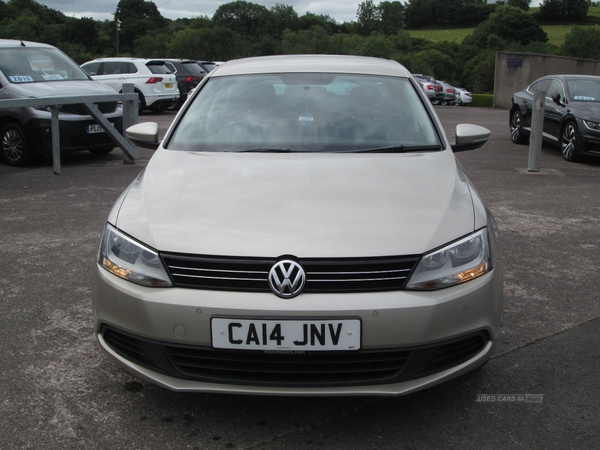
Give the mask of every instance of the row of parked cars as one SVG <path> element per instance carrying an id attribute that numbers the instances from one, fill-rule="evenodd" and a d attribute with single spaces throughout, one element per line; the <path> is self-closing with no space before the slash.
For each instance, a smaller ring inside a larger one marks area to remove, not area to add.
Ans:
<path id="1" fill-rule="evenodd" d="M 472 103 L 472 93 L 463 88 L 456 88 L 442 80 L 437 80 L 432 76 L 421 74 L 415 74 L 414 77 L 420 84 L 427 96 L 434 105 L 450 105 L 463 106 Z"/>
<path id="2" fill-rule="evenodd" d="M 172 59 L 107 58 L 90 61 L 81 67 L 65 54 L 54 46 L 29 41 L 0 39 L 0 100 L 10 100 L 62 96 L 80 96 L 110 94 L 121 91 L 123 83 L 133 83 L 140 99 L 140 111 L 149 109 L 155 112 L 178 108 L 186 99 L 188 94 L 217 64 L 213 62 Z M 37 156 L 50 156 L 52 152 L 51 109 L 47 106 L 0 108 L 0 160 L 10 165 L 19 166 L 27 165 Z M 62 153 L 87 150 L 95 154 L 107 154 L 115 148 L 114 142 L 88 113 L 82 105 L 61 105 L 59 109 L 60 148 Z M 118 101 L 97 103 L 102 114 L 118 131 L 122 132 L 122 105 Z"/>
<path id="3" fill-rule="evenodd" d="M 198 61 L 186 59 L 149 59 L 125 57 L 112 57 L 110 58 L 100 58 L 84 63 L 81 67 L 94 79 L 120 92 L 124 83 L 131 83 L 139 97 L 139 113 L 147 109 L 155 113 L 160 113 L 166 110 L 177 110 L 185 101 L 188 95 L 210 71 L 217 67 L 218 63 L 210 61 Z"/>

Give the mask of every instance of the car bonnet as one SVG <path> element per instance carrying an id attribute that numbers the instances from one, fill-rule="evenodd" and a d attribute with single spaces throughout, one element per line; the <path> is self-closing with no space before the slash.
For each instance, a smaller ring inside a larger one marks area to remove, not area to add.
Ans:
<path id="1" fill-rule="evenodd" d="M 472 232 L 474 228 L 474 210 L 468 183 L 451 152 L 392 154 L 248 154 L 171 151 L 161 149 L 156 152 L 144 172 L 132 185 L 120 204 L 116 205 L 110 218 L 117 227 L 142 242 L 161 251 L 211 255 L 252 256 L 349 257 L 420 254 Z"/>
<path id="2" fill-rule="evenodd" d="M 42 82 L 17 84 L 13 83 L 8 84 L 3 88 L 17 96 L 21 96 L 25 98 L 32 98 L 52 96 L 84 95 L 105 94 L 115 94 L 114 90 L 96 81 L 88 80 L 72 80 L 68 81 L 62 81 Z"/>

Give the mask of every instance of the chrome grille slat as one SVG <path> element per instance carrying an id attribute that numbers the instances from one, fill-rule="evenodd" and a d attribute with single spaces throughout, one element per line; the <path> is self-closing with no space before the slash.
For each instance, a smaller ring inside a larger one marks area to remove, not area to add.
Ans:
<path id="1" fill-rule="evenodd" d="M 403 289 L 407 279 L 419 259 L 418 255 L 410 256 L 351 258 L 299 258 L 298 262 L 303 268 L 306 274 L 306 281 L 303 292 L 321 293 L 328 292 L 374 292 L 398 290 Z M 214 256 L 162 253 L 162 258 L 176 286 L 185 288 L 219 290 L 257 292 L 271 292 L 268 280 L 269 271 L 278 262 L 277 258 L 221 257 Z"/>

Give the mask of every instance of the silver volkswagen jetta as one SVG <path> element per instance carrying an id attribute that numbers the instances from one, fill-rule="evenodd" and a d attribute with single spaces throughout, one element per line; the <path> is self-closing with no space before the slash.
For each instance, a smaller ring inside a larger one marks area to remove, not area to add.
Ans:
<path id="1" fill-rule="evenodd" d="M 130 128 L 127 135 L 140 145 L 158 148 L 145 169 L 119 198 L 107 219 L 94 272 L 95 331 L 101 350 L 121 367 L 153 383 L 178 391 L 292 395 L 393 395 L 415 391 L 463 374 L 487 362 L 499 332 L 503 293 L 503 267 L 495 222 L 452 152 L 473 149 L 486 143 L 490 131 L 475 125 L 458 125 L 454 144 L 449 142 L 433 109 L 409 71 L 394 61 L 360 57 L 303 55 L 253 58 L 227 62 L 208 75 L 181 110 L 161 143 L 157 139 L 157 124 L 141 123 Z"/>

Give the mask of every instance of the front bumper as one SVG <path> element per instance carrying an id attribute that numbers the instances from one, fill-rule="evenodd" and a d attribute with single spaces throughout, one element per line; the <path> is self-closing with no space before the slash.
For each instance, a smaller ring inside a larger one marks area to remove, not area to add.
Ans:
<path id="1" fill-rule="evenodd" d="M 502 302 L 502 262 L 498 260 L 493 271 L 475 280 L 443 290 L 426 292 L 405 291 L 341 294 L 303 294 L 290 300 L 284 300 L 272 294 L 244 292 L 230 292 L 175 288 L 145 288 L 117 278 L 96 265 L 94 272 L 94 293 L 95 331 L 100 347 L 109 358 L 125 369 L 149 381 L 175 391 L 238 393 L 270 395 L 391 395 L 409 393 L 461 375 L 485 363 L 490 357 L 495 339 L 499 333 Z M 396 368 L 380 377 L 355 378 L 351 376 L 334 378 L 312 374 L 311 378 L 282 376 L 278 378 L 266 378 L 258 373 L 257 364 L 285 367 L 298 362 L 297 371 L 307 368 L 292 355 L 265 355 L 260 351 L 214 351 L 211 344 L 211 319 L 214 315 L 251 318 L 302 318 L 351 317 L 360 319 L 362 329 L 361 350 L 349 352 L 324 352 L 304 356 L 317 368 L 320 363 L 318 357 L 333 362 L 350 357 L 352 367 L 365 367 L 365 360 L 376 354 L 384 354 L 396 364 Z M 175 359 L 172 349 L 191 358 L 207 355 L 207 368 L 195 369 L 183 368 Z M 213 364 L 225 354 L 237 362 L 236 370 L 246 372 L 242 378 Z M 446 363 L 434 363 L 432 355 L 441 349 L 453 354 Z M 127 349 L 135 346 L 150 356 L 150 360 L 137 357 Z M 461 353 L 460 346 L 467 346 L 468 350 Z M 245 358 L 251 359 L 245 366 Z"/>
<path id="2" fill-rule="evenodd" d="M 104 148 L 110 146 L 116 147 L 117 146 L 108 134 L 104 132 L 98 133 L 88 133 L 88 126 L 98 124 L 94 119 L 87 119 L 79 117 L 75 120 L 66 120 L 62 117 L 59 117 L 59 128 L 61 153 L 66 153 L 99 148 Z M 25 124 L 27 135 L 33 142 L 31 148 L 37 154 L 48 156 L 52 155 L 52 142 L 51 121 L 47 119 L 32 119 Z M 122 116 L 106 118 L 116 128 L 119 133 L 122 133 Z"/>
<path id="3" fill-rule="evenodd" d="M 597 157 L 600 156 L 600 132 L 587 128 L 581 119 L 577 119 L 578 130 L 579 130 L 582 141 L 581 150 L 584 154 Z"/>

